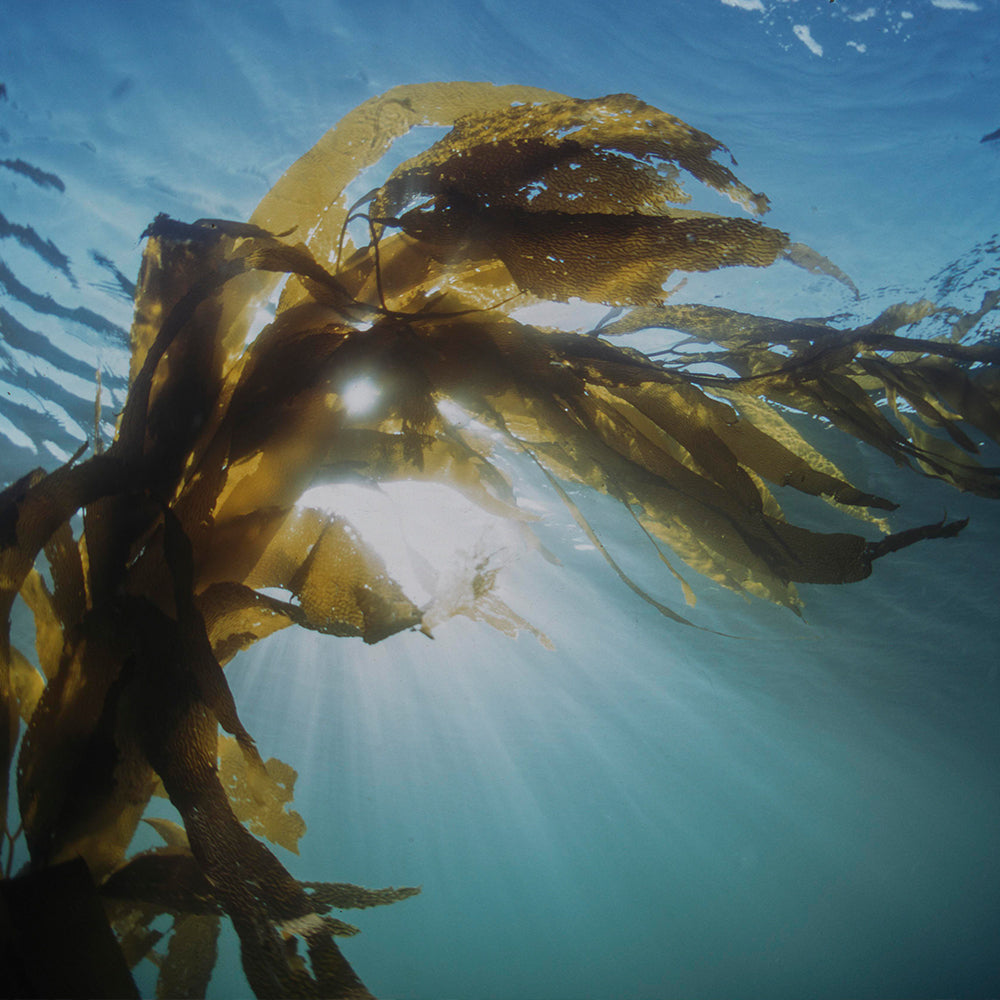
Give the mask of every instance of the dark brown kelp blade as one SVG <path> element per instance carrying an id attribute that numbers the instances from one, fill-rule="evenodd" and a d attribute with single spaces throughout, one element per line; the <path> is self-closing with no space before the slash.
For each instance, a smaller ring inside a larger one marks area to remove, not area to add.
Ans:
<path id="1" fill-rule="evenodd" d="M 501 260 L 521 290 L 543 299 L 565 302 L 574 297 L 613 305 L 643 305 L 664 299 L 663 285 L 674 270 L 697 272 L 738 265 L 759 267 L 771 265 L 788 246 L 787 235 L 749 220 L 706 216 L 688 217 L 579 213 L 543 212 L 505 207 L 481 207 L 471 202 L 451 200 L 445 204 L 413 211 L 392 222 L 427 245 L 427 253 L 453 266 L 475 261 Z"/>
<path id="2" fill-rule="evenodd" d="M 463 197 L 485 206 L 578 213 L 659 215 L 671 205 L 690 201 L 678 177 L 681 169 L 756 214 L 768 210 L 767 197 L 751 191 L 715 156 L 729 150 L 707 134 L 633 96 L 621 94 L 589 100 L 568 98 L 516 106 L 462 116 L 444 139 L 398 168 L 372 201 L 373 215 L 395 215 L 414 198 Z"/>

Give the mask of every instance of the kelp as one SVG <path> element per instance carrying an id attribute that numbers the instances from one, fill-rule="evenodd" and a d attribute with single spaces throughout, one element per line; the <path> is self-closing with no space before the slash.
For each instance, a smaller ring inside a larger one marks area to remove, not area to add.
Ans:
<path id="1" fill-rule="evenodd" d="M 101 890 L 130 966 L 149 956 L 161 968 L 158 995 L 203 995 L 214 960 L 220 918 L 233 920 L 249 982 L 258 996 L 369 996 L 333 939 L 357 931 L 328 910 L 396 902 L 418 891 L 296 881 L 262 840 L 295 852 L 306 825 L 292 805 L 296 773 L 280 760 L 263 761 L 229 690 L 223 667 L 238 652 L 290 624 L 373 643 L 462 614 L 512 634 L 532 628 L 494 592 L 500 563 L 484 551 L 419 607 L 349 521 L 301 499 L 317 484 L 422 479 L 446 484 L 530 537 L 533 515 L 518 507 L 518 470 L 535 469 L 623 583 L 679 627 L 701 627 L 632 581 L 589 521 L 582 498 L 591 490 L 619 501 L 692 605 L 695 595 L 681 564 L 724 587 L 800 610 L 796 584 L 840 584 L 865 579 L 877 558 L 917 541 L 957 535 L 964 520 L 888 530 L 894 502 L 853 483 L 809 438 L 818 419 L 913 470 L 989 498 L 1000 494 L 1000 469 L 977 460 L 981 436 L 1000 439 L 997 347 L 971 339 L 977 323 L 1000 303 L 997 291 L 967 315 L 922 302 L 895 305 L 867 324 L 846 330 L 824 320 L 779 320 L 711 306 L 670 304 L 666 285 L 673 273 L 793 264 L 858 292 L 850 277 L 819 253 L 756 220 L 686 209 L 685 177 L 717 191 L 756 217 L 769 205 L 717 158 L 728 151 L 712 137 L 626 94 L 584 101 L 532 88 L 462 83 L 399 87 L 357 108 L 286 172 L 247 222 L 207 219 L 188 224 L 160 216 L 149 227 L 135 298 L 129 392 L 112 442 L 51 472 L 36 469 L 0 492 L 0 599 L 6 620 L 18 593 L 35 616 L 37 670 L 4 633 L 0 648 L 1 745 L 9 763 L 24 724 L 16 768 L 18 804 L 34 870 L 82 855 Z M 431 123 L 451 131 L 358 199 L 348 186 L 410 128 Z M 796 526 L 781 509 L 782 490 L 814 497 L 859 517 L 875 537 Z M 579 300 L 608 305 L 607 319 L 585 334 L 531 325 L 519 309 L 534 302 Z M 184 825 L 152 820 L 166 844 L 129 857 L 129 846 L 153 794 L 168 795 Z M 615 338 L 660 329 L 665 348 L 642 354 Z M 360 414 L 348 402 L 359 379 L 378 388 L 373 406 Z M 151 921 L 165 912 L 175 922 L 165 951 Z M 931 319 L 946 333 L 919 337 L 910 328 Z"/>
<path id="2" fill-rule="evenodd" d="M 214 964 L 219 922 L 227 911 L 226 900 L 194 855 L 183 829 L 157 820 L 156 826 L 167 844 L 138 854 L 108 877 L 101 890 L 130 968 L 147 958 L 159 965 L 158 996 L 203 996 Z M 289 971 L 284 978 L 285 987 L 311 992 L 307 967 L 297 952 L 297 938 L 322 935 L 353 936 L 359 930 L 350 924 L 327 915 L 331 909 L 359 909 L 395 903 L 419 892 L 416 888 L 367 889 L 346 883 L 294 882 L 294 892 L 308 905 L 308 911 L 299 918 L 288 919 L 279 924 L 281 946 Z M 150 930 L 150 924 L 163 914 L 174 919 L 167 954 L 153 951 L 163 934 Z M 356 978 L 344 972 L 341 992 L 365 995 Z M 316 946 L 309 949 L 310 958 L 331 965 L 336 952 L 331 943 L 326 956 Z M 334 981 L 327 971 L 326 988 Z M 263 975 L 257 962 L 256 976 Z"/>

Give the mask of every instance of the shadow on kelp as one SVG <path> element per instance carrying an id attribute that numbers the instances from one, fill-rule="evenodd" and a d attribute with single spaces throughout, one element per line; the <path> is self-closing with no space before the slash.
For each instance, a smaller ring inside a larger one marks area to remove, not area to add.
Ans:
<path id="1" fill-rule="evenodd" d="M 678 625 L 699 626 L 642 590 L 621 569 L 567 492 L 575 483 L 617 498 L 692 597 L 664 550 L 718 584 L 798 610 L 796 583 L 847 583 L 867 577 L 876 558 L 918 540 L 958 534 L 964 521 L 915 527 L 871 542 L 859 534 L 812 531 L 786 521 L 771 487 L 787 486 L 858 515 L 877 531 L 896 504 L 856 487 L 785 418 L 789 411 L 820 418 L 907 466 L 990 498 L 1000 494 L 997 469 L 977 463 L 970 427 L 999 439 L 998 349 L 969 335 L 1000 298 L 991 292 L 974 314 L 940 310 L 927 301 L 893 306 L 865 326 L 841 331 L 819 321 L 781 321 L 704 305 L 670 305 L 663 289 L 670 273 L 790 262 L 857 289 L 829 260 L 756 221 L 684 209 L 683 171 L 757 215 L 768 205 L 714 158 L 725 146 L 630 95 L 580 101 L 531 88 L 462 83 L 400 87 L 357 108 L 288 171 L 247 223 L 207 219 L 190 225 L 159 217 L 150 227 L 135 299 L 129 392 L 112 445 L 48 473 L 36 469 L 0 495 L 0 562 L 5 619 L 18 592 L 35 615 L 39 670 L 5 638 L 0 686 L 8 761 L 23 724 L 16 792 L 34 880 L 82 856 L 107 910 L 128 966 L 156 952 L 158 914 L 175 919 L 167 953 L 158 956 L 161 995 L 203 995 L 213 967 L 220 917 L 229 916 L 239 936 L 247 978 L 258 996 L 369 996 L 333 940 L 356 929 L 328 916 L 329 909 L 392 903 L 418 891 L 296 881 L 258 837 L 295 851 L 306 824 L 290 807 L 296 774 L 279 760 L 262 761 L 238 714 L 221 667 L 240 650 L 288 624 L 372 642 L 461 612 L 513 631 L 525 624 L 489 593 L 494 572 L 485 562 L 468 567 L 467 600 L 416 606 L 349 522 L 298 502 L 308 488 L 349 475 L 371 483 L 422 478 L 446 484 L 530 532 L 530 516 L 518 508 L 504 451 L 535 467 L 624 582 Z M 349 208 L 343 191 L 401 135 L 421 123 L 453 128 Z M 534 327 L 511 316 L 527 303 L 577 299 L 615 307 L 607 320 L 586 334 Z M 20 992 L 45 993 L 44 973 L 21 956 L 53 947 L 72 968 L 71 932 L 16 922 L 21 937 L 7 950 Z M 152 794 L 169 795 L 185 825 L 150 819 L 165 846 L 126 858 L 134 832 Z M 661 328 L 665 347 L 653 357 L 616 344 L 615 337 Z M 113 945 L 94 973 L 97 993 L 129 992 L 128 970 L 112 987 Z M 360 379 L 378 387 L 376 402 L 361 416 L 344 402 Z M 899 332 L 932 316 L 947 329 L 930 338 Z M 33 567 L 44 549 L 51 585 Z M 9 908 L 18 900 L 16 879 L 5 882 Z"/>

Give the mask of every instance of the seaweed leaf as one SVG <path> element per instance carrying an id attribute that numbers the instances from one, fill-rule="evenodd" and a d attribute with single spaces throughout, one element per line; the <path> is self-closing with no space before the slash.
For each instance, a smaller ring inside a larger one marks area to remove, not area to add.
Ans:
<path id="1" fill-rule="evenodd" d="M 261 769 L 250 769 L 236 741 L 220 735 L 219 748 L 219 776 L 236 818 L 247 825 L 251 832 L 298 854 L 298 842 L 306 830 L 306 825 L 299 813 L 288 808 L 292 800 L 297 774 L 290 766 L 274 758 L 270 758 Z"/>
<path id="2" fill-rule="evenodd" d="M 678 166 L 756 214 L 768 210 L 767 197 L 752 192 L 713 156 L 728 149 L 710 136 L 626 93 L 589 100 L 566 98 L 490 110 L 482 109 L 457 121 L 454 129 L 432 148 L 398 168 L 371 202 L 375 215 L 396 214 L 407 202 L 420 197 L 463 196 L 482 204 L 546 212 L 659 215 L 671 204 L 690 200 L 677 181 Z"/>
<path id="3" fill-rule="evenodd" d="M 217 956 L 217 944 L 220 928 L 219 916 L 213 915 L 201 915 L 187 914 L 175 920 L 169 941 L 167 955 L 161 966 L 156 986 L 156 998 L 200 998 L 205 996 Z"/>
<path id="4" fill-rule="evenodd" d="M 123 690 L 120 678 L 123 636 L 114 628 L 115 615 L 90 614 L 75 630 L 77 636 L 65 645 L 57 672 L 44 689 L 28 724 L 18 759 L 18 790 L 20 811 L 29 848 L 36 863 L 53 864 L 79 854 L 85 858 L 95 878 L 100 879 L 119 864 L 152 790 L 149 768 L 133 741 L 116 726 Z"/>
<path id="5" fill-rule="evenodd" d="M 369 996 L 321 923 L 310 924 L 304 933 L 309 947 L 314 976 L 290 964 L 276 925 L 312 913 L 304 893 L 269 851 L 246 831 L 233 815 L 215 769 L 217 721 L 202 702 L 196 680 L 184 670 L 176 652 L 183 640 L 176 624 L 150 606 L 136 609 L 143 617 L 142 643 L 136 663 L 140 685 L 137 706 L 142 724 L 143 747 L 184 821 L 194 856 L 231 918 L 241 941 L 244 968 L 251 986 L 258 995 L 317 995 L 356 997 Z"/>
<path id="6" fill-rule="evenodd" d="M 553 92 L 525 86 L 501 86 L 477 82 L 456 82 L 397 86 L 357 107 L 287 170 L 254 211 L 251 222 L 273 233 L 310 223 L 308 243 L 316 259 L 331 259 L 348 212 L 342 198 L 345 188 L 362 170 L 380 160 L 395 139 L 419 125 L 451 125 L 461 116 L 510 107 L 517 102 L 532 103 L 563 97 Z"/>
<path id="7" fill-rule="evenodd" d="M 521 290 L 555 301 L 567 301 L 573 297 L 614 305 L 646 305 L 665 299 L 664 284 L 674 270 L 707 271 L 738 265 L 759 267 L 771 265 L 787 247 L 787 235 L 752 221 L 703 215 L 695 217 L 540 212 L 508 207 L 483 207 L 453 196 L 445 203 L 410 211 L 398 219 L 387 220 L 427 244 L 427 253 L 449 264 L 501 260 Z"/>
<path id="8" fill-rule="evenodd" d="M 45 683 L 40 673 L 16 647 L 10 647 L 11 659 L 11 682 L 12 692 L 17 704 L 19 714 L 24 723 L 29 723 L 44 689 Z"/>

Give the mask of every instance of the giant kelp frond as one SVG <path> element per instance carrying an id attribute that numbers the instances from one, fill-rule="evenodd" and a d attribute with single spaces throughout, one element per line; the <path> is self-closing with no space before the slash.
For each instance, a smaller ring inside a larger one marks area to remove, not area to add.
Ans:
<path id="1" fill-rule="evenodd" d="M 797 584 L 860 581 L 881 556 L 922 539 L 956 535 L 964 521 L 907 528 L 881 538 L 790 523 L 779 502 L 791 490 L 856 513 L 874 535 L 896 504 L 852 480 L 810 440 L 809 419 L 820 418 L 907 466 L 985 496 L 998 496 L 998 468 L 976 459 L 980 435 L 999 439 L 998 351 L 970 338 L 1000 297 L 989 295 L 975 314 L 946 313 L 927 303 L 903 304 L 852 330 L 819 320 L 784 321 L 702 305 L 669 305 L 664 287 L 670 273 L 789 262 L 858 290 L 832 261 L 752 219 L 687 210 L 683 173 L 757 214 L 768 204 L 715 158 L 726 149 L 711 137 L 627 95 L 580 101 L 532 88 L 433 84 L 396 89 L 357 108 L 290 169 L 247 222 L 155 220 L 149 229 L 136 295 L 129 394 L 110 448 L 47 473 L 36 469 L 0 493 L 0 607 L 7 614 L 18 591 L 35 616 L 38 671 L 5 637 L 0 649 L 0 744 L 9 760 L 24 720 L 16 783 L 25 837 L 36 868 L 82 854 L 110 901 L 124 949 L 133 964 L 158 944 L 150 920 L 172 912 L 176 925 L 161 964 L 161 991 L 205 989 L 222 912 L 234 922 L 251 986 L 261 995 L 368 996 L 332 938 L 354 930 L 326 915 L 329 907 L 395 902 L 416 890 L 368 890 L 294 880 L 258 836 L 295 852 L 306 825 L 292 806 L 295 771 L 262 755 L 241 720 L 221 667 L 239 651 L 289 624 L 372 643 L 463 614 L 513 634 L 532 627 L 493 590 L 502 561 L 487 547 L 445 572 L 425 571 L 430 599 L 419 607 L 349 520 L 304 499 L 313 487 L 351 481 L 376 489 L 394 479 L 443 482 L 531 538 L 533 515 L 518 507 L 519 475 L 537 471 L 619 578 L 669 620 L 698 625 L 631 580 L 586 515 L 588 492 L 612 496 L 639 527 L 690 605 L 695 595 L 680 563 L 723 586 L 798 610 Z M 532 301 L 579 299 L 622 308 L 586 335 L 533 325 L 516 309 Z M 349 186 L 405 132 L 422 123 L 452 130 L 357 201 Z M 128 859 L 126 851 L 151 794 L 162 786 L 184 820 L 166 847 Z M 664 350 L 642 354 L 614 338 L 661 329 Z M 351 404 L 352 388 L 363 381 L 378 391 L 363 414 Z M 946 332 L 925 336 L 907 327 L 944 321 Z"/>
<path id="2" fill-rule="evenodd" d="M 688 334 L 660 356 L 665 368 L 684 367 L 708 361 L 730 372 L 713 375 L 688 374 L 688 378 L 740 407 L 757 398 L 824 418 L 904 464 L 917 464 L 924 472 L 965 490 L 993 498 L 999 495 L 996 468 L 982 466 L 974 457 L 980 450 L 962 424 L 1000 442 L 1000 404 L 994 387 L 1000 350 L 988 343 L 960 343 L 957 336 L 966 327 L 966 314 L 951 316 L 949 333 L 931 340 L 898 334 L 899 330 L 939 313 L 930 302 L 893 305 L 871 322 L 855 329 L 838 330 L 817 322 L 778 321 L 710 306 L 665 306 L 640 309 L 600 328 L 605 337 L 658 327 Z M 986 295 L 980 316 L 996 307 L 997 295 Z M 703 353 L 689 349 L 697 341 L 713 348 Z"/>
<path id="3" fill-rule="evenodd" d="M 660 215 L 671 205 L 690 201 L 679 178 L 679 168 L 757 214 L 768 209 L 766 196 L 751 191 L 713 156 L 729 150 L 710 136 L 626 93 L 590 100 L 567 99 L 522 105 L 463 116 L 443 140 L 397 169 L 371 202 L 374 215 L 396 215 L 412 201 L 428 198 L 462 196 L 483 205 L 545 212 Z"/>
<path id="4" fill-rule="evenodd" d="M 745 219 L 699 216 L 543 212 L 507 207 L 485 207 L 467 199 L 455 196 L 415 209 L 391 221 L 407 235 L 421 241 L 431 257 L 452 266 L 501 262 L 519 289 L 539 298 L 564 302 L 576 298 L 613 305 L 643 304 L 666 297 L 662 286 L 674 270 L 705 271 L 736 265 L 760 267 L 774 263 L 788 246 L 787 235 Z"/>
<path id="5" fill-rule="evenodd" d="M 224 900 L 208 878 L 185 840 L 170 836 L 167 846 L 141 852 L 114 873 L 100 888 L 131 968 L 148 958 L 160 966 L 157 994 L 164 997 L 203 995 L 215 961 L 215 942 L 218 935 L 220 917 L 226 913 Z M 359 929 L 328 915 L 330 910 L 388 905 L 411 897 L 420 891 L 412 887 L 368 889 L 345 883 L 301 882 L 296 884 L 311 909 L 306 916 L 280 922 L 279 929 L 283 948 L 293 972 L 303 973 L 306 967 L 297 954 L 297 939 L 316 926 L 335 936 L 353 936 Z M 154 950 L 163 935 L 150 927 L 164 913 L 174 918 L 168 950 L 165 955 Z"/>
<path id="6" fill-rule="evenodd" d="M 679 182 L 680 168 L 756 212 L 766 211 L 767 198 L 752 192 L 712 155 L 726 149 L 710 137 L 626 94 L 589 101 L 567 100 L 519 106 L 461 118 L 449 134 L 425 153 L 405 163 L 369 198 L 371 221 L 396 227 L 425 244 L 427 255 L 452 270 L 476 264 L 479 275 L 494 262 L 501 262 L 519 289 L 545 299 L 564 301 L 576 297 L 613 304 L 639 304 L 661 299 L 664 279 L 675 269 L 703 271 L 731 265 L 766 266 L 790 248 L 786 235 L 749 221 L 672 208 L 690 199 Z"/>
<path id="7" fill-rule="evenodd" d="M 365 169 L 377 163 L 390 148 L 393 141 L 418 126 L 452 126 L 460 117 L 504 109 L 518 103 L 544 103 L 564 97 L 557 93 L 526 86 L 500 86 L 479 82 L 401 85 L 367 101 L 348 114 L 287 170 L 254 211 L 251 222 L 274 234 L 295 227 L 299 238 L 305 241 L 318 260 L 329 260 L 335 251 L 349 207 L 344 197 L 345 188 Z"/>

